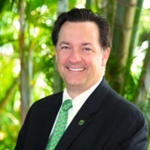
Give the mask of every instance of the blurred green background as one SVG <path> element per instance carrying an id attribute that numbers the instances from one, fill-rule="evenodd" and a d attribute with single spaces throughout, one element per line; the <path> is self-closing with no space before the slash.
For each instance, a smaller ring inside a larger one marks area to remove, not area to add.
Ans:
<path id="1" fill-rule="evenodd" d="M 110 86 L 127 99 L 139 107 L 145 116 L 150 127 L 150 0 L 61 0 L 57 1 L 51 0 L 0 0 L 0 79 L 0 150 L 13 150 L 14 148 L 19 130 L 23 122 L 29 107 L 37 100 L 45 96 L 62 90 L 64 86 L 57 70 L 51 37 L 51 33 L 55 19 L 60 13 L 68 10 L 74 7 L 82 8 L 84 7 L 92 9 L 95 12 L 101 13 L 109 22 L 112 30 L 113 44 L 110 57 L 107 66 L 105 76 Z"/>

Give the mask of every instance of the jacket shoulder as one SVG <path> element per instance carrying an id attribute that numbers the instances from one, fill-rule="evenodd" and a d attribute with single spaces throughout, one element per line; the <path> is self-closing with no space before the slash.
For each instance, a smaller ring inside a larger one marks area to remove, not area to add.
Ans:
<path id="1" fill-rule="evenodd" d="M 41 107 L 43 105 L 47 105 L 52 103 L 61 99 L 62 101 L 62 96 L 63 92 L 58 92 L 60 93 L 54 93 L 56 94 L 49 95 L 45 97 L 40 99 L 33 103 L 33 106 L 40 106 Z"/>

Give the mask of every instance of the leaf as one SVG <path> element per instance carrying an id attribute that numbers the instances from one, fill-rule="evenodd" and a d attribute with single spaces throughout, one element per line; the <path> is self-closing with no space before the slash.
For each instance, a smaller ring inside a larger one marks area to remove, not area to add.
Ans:
<path id="1" fill-rule="evenodd" d="M 5 4 L 9 3 L 9 0 L 0 0 L 0 13 L 1 13 L 5 5 Z"/>

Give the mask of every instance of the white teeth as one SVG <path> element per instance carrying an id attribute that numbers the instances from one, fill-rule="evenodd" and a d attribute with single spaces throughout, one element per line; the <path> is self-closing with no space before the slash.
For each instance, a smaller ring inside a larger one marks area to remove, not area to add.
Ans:
<path id="1" fill-rule="evenodd" d="M 83 68 L 69 68 L 69 70 L 74 71 L 83 71 L 85 69 Z"/>

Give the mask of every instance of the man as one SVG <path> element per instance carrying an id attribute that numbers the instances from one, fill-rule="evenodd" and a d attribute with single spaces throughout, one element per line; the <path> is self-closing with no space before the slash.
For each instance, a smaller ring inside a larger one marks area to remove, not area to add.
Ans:
<path id="1" fill-rule="evenodd" d="M 66 87 L 64 91 L 44 98 L 42 100 L 38 101 L 30 108 L 23 126 L 19 134 L 15 150 L 54 150 L 52 149 L 59 150 L 146 150 L 147 140 L 147 125 L 145 119 L 139 109 L 116 93 L 115 91 L 108 86 L 104 78 L 103 79 L 106 63 L 110 54 L 111 40 L 109 25 L 105 19 L 98 14 L 86 9 L 72 9 L 71 11 L 61 14 L 56 21 L 54 27 L 52 34 L 52 39 L 54 46 L 58 68 L 60 74 L 64 82 Z M 66 99 L 71 99 L 73 107 L 66 111 L 68 116 L 67 124 L 65 126 L 65 131 L 57 130 L 62 133 L 56 143 L 54 135 L 60 118 L 61 111 L 61 107 Z M 55 143 L 53 146 L 53 138 Z"/>

